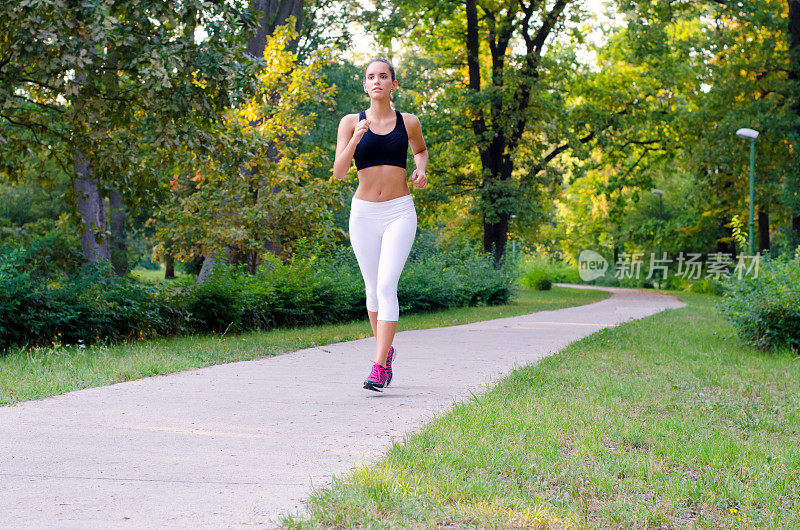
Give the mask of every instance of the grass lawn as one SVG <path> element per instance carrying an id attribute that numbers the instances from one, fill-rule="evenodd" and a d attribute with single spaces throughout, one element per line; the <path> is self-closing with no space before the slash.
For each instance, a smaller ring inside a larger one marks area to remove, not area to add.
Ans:
<path id="1" fill-rule="evenodd" d="M 161 264 L 158 269 L 149 269 L 137 268 L 130 271 L 131 276 L 132 276 L 138 280 L 152 283 L 156 283 L 164 281 L 165 269 L 165 265 Z M 184 273 L 175 270 L 176 278 L 184 277 Z"/>
<path id="2" fill-rule="evenodd" d="M 110 346 L 99 345 L 87 347 L 60 345 L 45 348 L 19 349 L 0 357 L 0 405 L 49 396 L 66 392 L 154 375 L 174 372 L 229 362 L 256 359 L 309 347 L 371 336 L 371 330 L 365 314 L 365 320 L 342 324 L 274 330 L 226 336 L 193 336 L 122 343 Z M 430 313 L 401 316 L 398 330 L 420 329 L 453 325 L 592 303 L 608 296 L 607 292 L 554 287 L 551 291 L 521 291 L 509 305 L 460 308 Z"/>
<path id="3" fill-rule="evenodd" d="M 394 444 L 376 465 L 356 468 L 349 476 L 336 478 L 332 487 L 315 492 L 309 501 L 307 519 L 286 518 L 286 527 L 339 526 L 441 528 L 483 527 L 800 528 L 800 358 L 788 352 L 762 353 L 740 343 L 714 309 L 714 296 L 679 293 L 689 306 L 600 331 L 535 364 L 517 370 L 493 389 L 455 407 L 417 432 Z"/>

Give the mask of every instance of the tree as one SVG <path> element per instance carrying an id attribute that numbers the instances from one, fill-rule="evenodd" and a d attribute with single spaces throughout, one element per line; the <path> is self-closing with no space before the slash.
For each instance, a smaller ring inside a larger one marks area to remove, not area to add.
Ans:
<path id="1" fill-rule="evenodd" d="M 451 155 L 444 163 L 449 166 L 451 175 L 448 179 L 454 195 L 469 199 L 480 218 L 484 251 L 493 252 L 497 262 L 502 258 L 508 237 L 510 216 L 514 214 L 533 223 L 541 222 L 543 215 L 538 210 L 543 203 L 543 194 L 553 187 L 558 173 L 551 168 L 563 155 L 592 141 L 607 125 L 598 113 L 583 108 L 582 101 L 570 97 L 566 90 L 569 81 L 582 70 L 573 45 L 582 39 L 578 25 L 585 15 L 579 2 L 567 0 L 495 1 L 466 0 L 462 2 L 425 2 L 421 5 L 404 2 L 393 3 L 391 8 L 379 4 L 375 12 L 368 17 L 385 42 L 405 34 L 415 52 L 434 59 L 433 64 L 447 80 L 436 91 L 427 118 L 435 123 L 437 118 L 446 122 L 452 139 L 446 149 Z M 468 142 L 461 133 L 462 126 L 472 133 Z M 414 73 L 419 76 L 438 76 L 431 71 Z M 466 147 L 474 152 L 474 157 L 464 152 Z M 431 171 L 435 179 L 436 166 L 433 162 Z"/>
<path id="2" fill-rule="evenodd" d="M 332 204 L 341 200 L 330 181 L 312 178 L 312 168 L 319 164 L 321 152 L 318 148 L 309 149 L 300 140 L 312 130 L 316 116 L 312 113 L 303 113 L 303 106 L 310 102 L 333 105 L 333 89 L 324 82 L 322 70 L 325 59 L 321 57 L 307 65 L 298 65 L 296 56 L 286 49 L 297 37 L 290 20 L 285 26 L 279 26 L 267 40 L 264 52 L 264 65 L 257 78 L 258 91 L 253 99 L 230 110 L 211 139 L 206 157 L 186 151 L 182 153 L 197 171 L 188 178 L 184 170 L 173 175 L 171 200 L 166 201 L 158 217 L 171 220 L 158 228 L 161 253 L 166 244 L 180 260 L 189 260 L 199 255 L 210 256 L 228 253 L 233 249 L 252 258 L 247 263 L 251 272 L 255 272 L 267 241 L 278 242 L 283 253 L 289 254 L 299 239 L 324 240 L 330 232 L 329 210 Z"/>
<path id="3" fill-rule="evenodd" d="M 0 36 L 0 110 L 6 151 L 23 151 L 30 140 L 42 145 L 74 182 L 74 218 L 82 223 L 84 257 L 88 262 L 109 258 L 103 196 L 114 195 L 115 208 L 122 198 L 128 208 L 139 209 L 154 200 L 153 191 L 158 189 L 158 161 L 177 145 L 202 151 L 205 139 L 202 131 L 216 120 L 229 101 L 240 99 L 248 90 L 253 70 L 231 46 L 241 38 L 232 28 L 255 26 L 248 10 L 234 2 L 212 3 L 194 0 L 175 2 L 144 0 L 111 3 L 98 0 L 79 2 L 71 0 L 31 0 L 4 4 L 0 11 L 0 22 L 6 30 Z M 201 44 L 196 41 L 193 29 L 201 24 L 210 37 Z"/>
<path id="4" fill-rule="evenodd" d="M 797 122 L 791 110 L 794 90 L 787 74 L 789 66 L 785 34 L 786 9 L 782 0 L 755 3 L 637 1 L 619 3 L 627 23 L 611 31 L 597 51 L 600 71 L 576 77 L 569 91 L 589 102 L 584 108 L 606 109 L 609 126 L 590 143 L 592 155 L 570 170 L 573 181 L 559 204 L 558 227 L 549 234 L 561 239 L 569 252 L 591 247 L 642 251 L 646 248 L 689 252 L 735 252 L 732 221 L 734 216 L 746 220 L 748 207 L 747 146 L 734 132 L 746 125 L 759 129 L 756 201 L 763 248 L 768 246 L 769 224 L 790 223 L 792 174 L 797 172 L 790 141 Z M 650 190 L 656 186 L 664 191 L 665 218 L 659 217 Z M 656 246 L 653 234 L 661 234 Z"/>
<path id="5" fill-rule="evenodd" d="M 793 144 L 795 156 L 800 150 L 800 0 L 788 0 L 788 28 L 790 60 L 790 78 L 794 86 L 794 113 L 797 119 Z M 795 235 L 796 241 L 800 241 L 800 173 L 796 169 L 790 177 L 791 184 L 787 194 L 793 205 L 792 226 Z"/>
<path id="6" fill-rule="evenodd" d="M 295 21 L 295 29 L 298 33 L 302 27 L 303 17 L 303 0 L 252 0 L 251 11 L 258 15 L 259 23 L 257 31 L 247 40 L 247 54 L 256 59 L 263 57 L 267 37 L 273 34 L 277 27 L 286 23 L 291 16 Z"/>
<path id="7" fill-rule="evenodd" d="M 247 56 L 255 63 L 261 65 L 267 38 L 274 32 L 276 28 L 285 23 L 291 16 L 294 21 L 296 31 L 302 27 L 303 0 L 252 0 L 250 6 L 250 12 L 258 21 L 258 25 L 254 34 L 247 31 Z M 218 261 L 229 263 L 248 261 L 252 264 L 257 261 L 258 255 L 256 251 L 244 252 L 232 243 L 219 250 L 204 256 L 203 265 L 197 280 L 202 282 L 210 275 Z M 296 46 L 296 38 L 291 45 Z M 247 171 L 254 171 L 253 166 Z M 233 216 L 230 212 L 224 215 Z"/>
<path id="8" fill-rule="evenodd" d="M 474 104 L 473 110 L 472 129 L 478 141 L 482 170 L 481 197 L 484 231 L 484 251 L 493 252 L 496 262 L 503 256 L 507 239 L 509 219 L 514 210 L 513 191 L 509 186 L 514 166 L 514 157 L 531 118 L 527 111 L 531 108 L 531 96 L 542 73 L 542 54 L 549 37 L 561 20 L 569 0 L 557 0 L 549 6 L 545 1 L 530 0 L 526 6 L 524 2 L 494 5 L 481 4 L 491 57 L 491 87 L 487 87 L 488 101 L 481 101 L 474 97 L 481 92 L 481 70 L 479 62 L 479 30 L 476 0 L 466 0 L 467 35 L 466 44 L 469 86 Z M 520 62 L 519 78 L 508 84 L 509 73 L 506 69 L 508 47 L 516 31 L 525 42 L 525 50 Z"/>

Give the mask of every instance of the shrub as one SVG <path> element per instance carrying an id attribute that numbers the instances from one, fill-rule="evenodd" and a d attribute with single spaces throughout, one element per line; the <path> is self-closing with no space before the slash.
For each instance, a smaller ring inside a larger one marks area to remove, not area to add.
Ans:
<path id="1" fill-rule="evenodd" d="M 193 326 L 199 329 L 217 332 L 224 331 L 240 319 L 243 309 L 242 305 L 243 293 L 241 282 L 237 281 L 237 273 L 235 268 L 217 264 L 213 273 L 202 283 L 194 284 L 187 288 L 186 305 Z"/>
<path id="2" fill-rule="evenodd" d="M 748 343 L 765 350 L 783 347 L 788 347 L 796 351 L 800 350 L 800 260 L 796 259 L 765 259 L 761 262 L 759 274 L 754 276 L 746 276 L 740 280 L 734 277 L 728 280 L 725 285 L 725 294 L 718 305 L 722 313 L 733 325 L 740 337 Z"/>
<path id="3" fill-rule="evenodd" d="M 669 274 L 664 283 L 664 288 L 670 290 L 688 290 L 690 286 L 689 282 L 683 277 L 676 274 Z"/>
<path id="4" fill-rule="evenodd" d="M 553 283 L 581 283 L 579 272 L 576 267 L 571 267 L 564 263 L 551 260 L 545 256 L 539 255 L 527 255 L 521 261 L 519 265 L 519 283 L 521 287 L 529 289 L 544 290 L 549 290 Z"/>
<path id="5" fill-rule="evenodd" d="M 364 283 L 351 247 L 344 246 L 319 256 L 297 257 L 288 264 L 268 254 L 256 274 L 249 274 L 243 267 L 218 264 L 208 279 L 201 284 L 193 283 L 190 278 L 152 284 L 114 275 L 109 263 L 84 267 L 72 275 L 48 279 L 38 268 L 26 267 L 26 251 L 20 248 L 0 248 L 0 350 L 23 344 L 38 345 L 58 341 L 67 343 L 123 340 L 189 332 L 223 332 L 348 321 L 365 315 Z M 490 257 L 464 245 L 440 248 L 432 237 L 421 237 L 413 249 L 398 286 L 398 296 L 403 312 L 416 312 L 469 305 L 506 303 L 510 298 L 515 263 L 507 262 L 496 270 Z"/>
<path id="6" fill-rule="evenodd" d="M 688 284 L 687 291 L 695 293 L 710 294 L 719 296 L 723 294 L 725 288 L 723 284 L 708 278 L 703 278 Z"/>
<path id="7" fill-rule="evenodd" d="M 407 264 L 398 286 L 398 298 L 403 311 L 414 312 L 427 311 L 445 308 L 486 304 L 493 305 L 507 302 L 510 297 L 513 278 L 508 265 L 495 270 L 490 256 L 482 256 L 476 253 L 467 254 L 453 250 L 419 256 Z"/>
<path id="8" fill-rule="evenodd" d="M 42 275 L 50 277 L 65 273 L 74 274 L 84 260 L 80 251 L 80 238 L 75 232 L 73 227 L 64 219 L 52 219 L 45 218 L 17 227 L 0 226 L 0 239 L 3 243 L 0 253 L 19 251 L 22 255 L 17 255 L 16 267 Z"/>
<path id="9" fill-rule="evenodd" d="M 0 249 L 0 349 L 6 349 L 13 345 L 28 344 L 37 345 L 55 341 L 70 343 L 82 342 L 88 344 L 102 339 L 112 341 L 137 337 L 149 337 L 164 334 L 175 328 L 174 322 L 184 316 L 160 301 L 157 289 L 129 278 L 116 277 L 109 263 L 86 266 L 73 275 L 61 278 L 50 279 L 25 266 L 26 252 L 19 249 Z"/>

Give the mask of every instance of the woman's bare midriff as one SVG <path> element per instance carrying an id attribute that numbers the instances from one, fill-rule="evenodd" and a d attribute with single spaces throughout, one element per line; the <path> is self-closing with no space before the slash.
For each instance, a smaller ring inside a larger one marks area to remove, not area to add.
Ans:
<path id="1" fill-rule="evenodd" d="M 358 171 L 359 184 L 355 193 L 355 197 L 361 200 L 372 202 L 379 202 L 391 200 L 411 193 L 407 183 L 407 174 L 405 169 L 397 166 L 385 165 L 379 165 L 365 168 Z"/>

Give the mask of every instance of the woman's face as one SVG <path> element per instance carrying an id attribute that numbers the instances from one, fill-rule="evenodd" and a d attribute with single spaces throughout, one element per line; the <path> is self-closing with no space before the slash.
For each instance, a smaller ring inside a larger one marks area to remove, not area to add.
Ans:
<path id="1" fill-rule="evenodd" d="M 372 99 L 389 99 L 392 91 L 396 88 L 398 84 L 396 80 L 392 80 L 391 72 L 388 65 L 380 61 L 375 61 L 368 65 L 363 85 L 365 90 Z"/>

